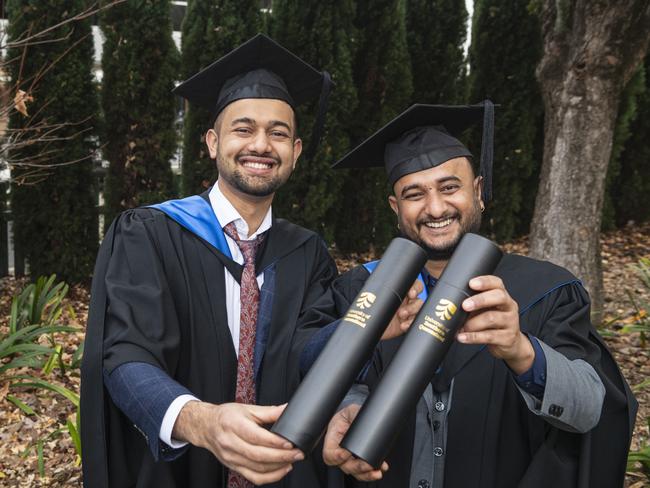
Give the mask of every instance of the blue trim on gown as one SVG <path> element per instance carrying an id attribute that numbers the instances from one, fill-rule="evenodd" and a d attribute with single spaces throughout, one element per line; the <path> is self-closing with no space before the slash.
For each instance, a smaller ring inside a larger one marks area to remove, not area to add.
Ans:
<path id="1" fill-rule="evenodd" d="M 418 296 L 422 301 L 426 301 L 428 296 L 427 287 L 423 277 L 422 273 L 419 272 L 418 279 L 423 285 L 423 290 Z M 374 270 L 379 262 L 379 259 L 371 262 L 363 264 L 364 268 L 371 274 Z"/>
<path id="2" fill-rule="evenodd" d="M 199 195 L 196 195 L 181 199 L 171 200 L 165 202 L 148 206 L 148 207 L 157 209 L 163 212 L 179 224 L 213 246 L 226 256 L 232 260 L 232 256 L 230 250 L 225 238 L 222 227 L 217 218 L 209 202 Z"/>

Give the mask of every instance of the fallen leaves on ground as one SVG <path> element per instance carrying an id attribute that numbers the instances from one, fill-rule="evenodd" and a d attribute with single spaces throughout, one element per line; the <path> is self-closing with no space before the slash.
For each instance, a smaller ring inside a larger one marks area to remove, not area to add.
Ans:
<path id="1" fill-rule="evenodd" d="M 81 487 L 81 471 L 73 444 L 67 432 L 57 433 L 69 418 L 74 419 L 74 409 L 68 401 L 50 392 L 22 391 L 12 393 L 36 411 L 36 415 L 26 416 L 13 404 L 6 399 L 5 384 L 0 387 L 0 486 L 15 487 Z M 642 347 L 640 333 L 619 334 L 620 328 L 635 322 L 646 310 L 636 311 L 630 300 L 630 294 L 639 303 L 650 303 L 650 290 L 645 289 L 632 267 L 641 257 L 650 257 L 650 223 L 606 233 L 602 235 L 605 308 L 606 340 L 613 352 L 624 375 L 633 387 L 650 377 L 650 343 Z M 26 285 L 25 279 L 0 278 L 0 331 L 6 332 L 10 313 L 11 297 Z M 646 420 L 650 413 L 650 386 L 636 393 L 640 406 L 632 446 L 636 448 L 648 441 L 650 435 Z M 85 326 L 88 311 L 89 293 L 85 287 L 72 287 L 67 300 L 73 307 L 76 317 L 70 325 Z M 345 255 L 333 253 L 341 272 L 377 257 L 372 253 Z M 79 392 L 79 369 L 59 374 L 57 369 L 47 379 Z M 64 358 L 68 360 L 83 340 L 83 333 L 67 335 Z M 526 238 L 502 246 L 509 252 L 526 253 L 528 247 Z M 640 488 L 648 484 L 639 474 L 629 474 L 626 483 L 627 488 Z M 43 440 L 44 477 L 40 477 L 36 442 Z"/>

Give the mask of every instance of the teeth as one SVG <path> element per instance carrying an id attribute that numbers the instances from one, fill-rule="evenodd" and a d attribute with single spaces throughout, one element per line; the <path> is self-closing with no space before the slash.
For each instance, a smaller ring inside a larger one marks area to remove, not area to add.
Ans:
<path id="1" fill-rule="evenodd" d="M 451 224 L 453 219 L 451 218 L 438 222 L 427 222 L 425 225 L 430 228 L 441 228 Z"/>
<path id="2" fill-rule="evenodd" d="M 246 162 L 245 161 L 244 166 L 249 167 L 255 169 L 269 169 L 273 166 L 271 164 L 254 162 Z"/>

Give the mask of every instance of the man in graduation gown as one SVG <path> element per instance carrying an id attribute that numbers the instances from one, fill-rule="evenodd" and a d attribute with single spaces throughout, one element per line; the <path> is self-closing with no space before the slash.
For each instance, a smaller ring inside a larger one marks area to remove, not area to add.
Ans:
<path id="1" fill-rule="evenodd" d="M 219 181 L 204 194 L 123 212 L 112 224 L 103 241 L 96 264 L 82 370 L 81 406 L 84 484 L 91 488 L 124 487 L 245 487 L 267 483 L 284 487 L 326 486 L 326 470 L 319 455 L 308 459 L 288 442 L 263 427 L 277 419 L 298 382 L 299 355 L 310 335 L 294 329 L 299 316 L 324 292 L 338 272 L 321 238 L 312 232 L 271 215 L 273 193 L 289 178 L 303 147 L 297 134 L 294 106 L 320 96 L 321 122 L 329 88 L 329 75 L 317 71 L 267 37 L 259 34 L 176 88 L 176 93 L 213 111 L 214 126 L 206 133 L 207 147 L 219 170 Z"/>
<path id="2" fill-rule="evenodd" d="M 637 404 L 605 345 L 591 324 L 589 296 L 578 279 L 566 270 L 550 263 L 510 254 L 505 255 L 493 276 L 475 277 L 469 284 L 476 294 L 461 304 L 470 315 L 452 347 L 410 416 L 405 419 L 387 460 L 380 466 L 371 466 L 340 447 L 340 442 L 368 393 L 376 386 L 402 339 L 381 342 L 362 385 L 355 385 L 327 430 L 324 451 L 325 461 L 356 477 L 353 485 L 414 488 L 621 487 Z M 403 235 L 424 246 L 430 257 L 420 277 L 431 291 L 463 233 L 479 231 L 482 214 L 491 192 L 493 105 L 487 100 L 481 105 L 463 107 L 414 105 L 339 161 L 339 168 L 385 165 L 394 193 L 388 198 Z M 313 321 L 329 314 L 341 316 L 374 268 L 371 262 L 348 272 L 334 281 L 331 293 L 316 304 Z M 475 176 L 470 152 L 456 137 L 473 122 L 483 121 L 483 141 L 479 176 Z"/>

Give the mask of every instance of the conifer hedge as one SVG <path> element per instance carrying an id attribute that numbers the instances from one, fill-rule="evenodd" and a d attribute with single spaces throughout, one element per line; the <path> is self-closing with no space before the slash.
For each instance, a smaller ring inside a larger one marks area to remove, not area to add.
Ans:
<path id="1" fill-rule="evenodd" d="M 609 187 L 609 196 L 614 212 L 613 222 L 618 226 L 622 226 L 631 221 L 637 223 L 650 220 L 650 73 L 650 56 L 647 56 L 637 75 L 630 82 L 626 94 L 630 95 L 630 91 L 635 92 L 634 101 L 634 118 L 628 122 L 627 135 L 624 145 L 617 152 L 616 139 L 612 155 L 617 156 L 617 170 Z M 621 126 L 621 109 L 617 126 Z M 618 128 L 617 135 L 621 132 Z"/>
<path id="2" fill-rule="evenodd" d="M 532 217 L 537 189 L 539 168 L 541 164 L 542 146 L 543 104 L 534 71 L 541 57 L 541 40 L 539 20 L 535 14 L 529 11 L 527 3 L 516 0 L 476 0 L 472 30 L 472 41 L 469 51 L 470 73 L 468 83 L 468 102 L 475 103 L 487 97 L 500 105 L 495 114 L 493 200 L 489 206 L 484 221 L 485 230 L 496 239 L 502 241 L 527 232 Z M 471 132 L 472 150 L 475 155 L 480 155 L 480 127 Z"/>
<path id="3" fill-rule="evenodd" d="M 318 100 L 297 109 L 298 131 L 303 141 L 303 155 L 289 181 L 278 193 L 273 206 L 277 215 L 321 233 L 328 241 L 332 242 L 334 226 L 341 211 L 341 187 L 343 183 L 342 172 L 331 169 L 331 165 L 350 148 L 350 122 L 355 116 L 357 100 L 352 74 L 354 28 L 353 23 L 354 5 L 351 0 L 324 0 L 320 2 L 304 2 L 297 0 L 279 0 L 274 3 L 271 29 L 274 39 L 298 55 L 317 69 L 329 71 L 336 86 L 331 94 L 326 123 L 326 130 L 318 150 L 311 161 L 307 160 L 305 153 L 311 141 L 311 133 L 318 108 Z"/>
<path id="4" fill-rule="evenodd" d="M 32 95 L 34 100 L 27 105 L 29 117 L 14 111 L 8 124 L 12 129 L 41 128 L 24 134 L 36 142 L 26 147 L 10 152 L 11 159 L 43 163 L 41 182 L 23 185 L 32 168 L 14 167 L 11 200 L 16 246 L 27 256 L 33 278 L 54 273 L 67 282 L 80 281 L 90 276 L 98 245 L 96 180 L 93 171 L 95 165 L 97 96 L 92 74 L 93 62 L 93 49 L 90 20 L 83 20 L 55 29 L 26 49 L 10 49 L 8 60 L 24 58 L 22 62 L 8 62 L 9 75 L 20 88 Z M 82 0 L 9 0 L 6 5 L 9 22 L 8 32 L 10 40 L 16 40 L 29 33 L 38 33 L 86 9 L 88 5 Z"/>
<path id="5" fill-rule="evenodd" d="M 464 84 L 466 69 L 463 47 L 466 37 L 467 12 L 464 0 L 407 0 L 406 17 L 408 48 L 412 65 L 413 86 L 412 103 L 445 104 L 463 103 L 465 98 L 465 88 Z"/>
<path id="6" fill-rule="evenodd" d="M 353 72 L 359 103 L 351 124 L 350 132 L 352 145 L 356 145 L 409 106 L 413 89 L 410 58 L 407 47 L 406 28 L 406 5 L 404 0 L 358 0 L 355 24 L 358 36 Z M 355 170 L 340 170 L 344 180 L 339 198 L 339 211 L 335 231 L 335 242 L 342 251 L 365 251 L 375 247 L 382 249 L 397 232 L 395 217 L 387 202 L 387 196 L 392 190 L 388 185 L 384 168 Z"/>
<path id="7" fill-rule="evenodd" d="M 138 0 L 127 2 L 107 10 L 102 17 L 100 24 L 105 38 L 102 59 L 103 74 L 101 100 L 104 117 L 104 128 L 102 132 L 103 154 L 109 165 L 105 186 L 105 212 L 107 223 L 122 210 L 169 199 L 174 195 L 170 162 L 177 148 L 175 121 L 177 113 L 177 99 L 171 92 L 178 74 L 178 53 L 171 37 L 170 1 L 166 0 Z"/>

